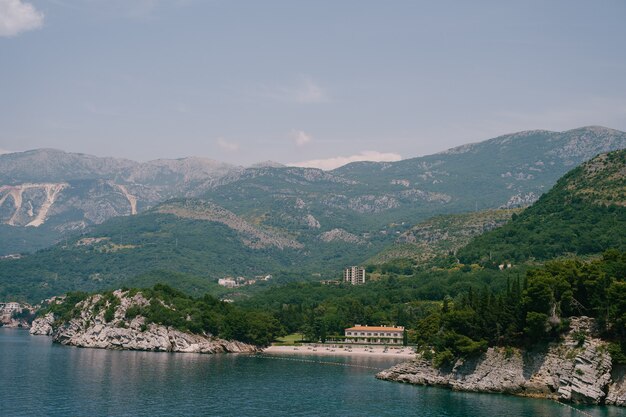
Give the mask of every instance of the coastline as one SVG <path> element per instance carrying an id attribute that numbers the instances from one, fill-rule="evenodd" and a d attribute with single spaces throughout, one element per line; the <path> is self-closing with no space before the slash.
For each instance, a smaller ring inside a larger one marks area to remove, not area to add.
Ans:
<path id="1" fill-rule="evenodd" d="M 262 353 L 271 354 L 311 355 L 328 356 L 362 356 L 375 357 L 394 358 L 406 360 L 415 358 L 415 353 L 411 347 L 389 347 L 385 353 L 385 346 L 377 346 L 373 345 L 367 346 L 351 346 L 341 348 L 335 345 L 322 345 L 284 346 L 273 346 L 263 349 Z"/>
<path id="2" fill-rule="evenodd" d="M 551 343 L 547 346 L 527 349 L 496 347 L 491 347 L 479 355 L 464 359 L 457 359 L 455 363 L 441 368 L 433 366 L 431 361 L 419 358 L 396 365 L 377 374 L 378 379 L 418 385 L 446 387 L 458 391 L 509 394 L 524 397 L 544 398 L 564 402 L 595 405 L 612 405 L 626 407 L 626 373 L 623 365 L 615 364 L 607 348 L 607 342 L 598 337 L 596 323 L 592 318 L 583 316 L 570 318 L 570 329 L 560 341 Z M 582 342 L 576 337 L 583 333 L 585 337 Z"/>

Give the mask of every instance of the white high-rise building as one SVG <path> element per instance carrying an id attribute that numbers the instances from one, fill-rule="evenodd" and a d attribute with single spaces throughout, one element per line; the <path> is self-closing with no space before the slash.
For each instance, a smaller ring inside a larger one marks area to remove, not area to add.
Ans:
<path id="1" fill-rule="evenodd" d="M 347 283 L 351 283 L 353 285 L 360 285 L 365 283 L 365 277 L 366 275 L 364 267 L 353 266 L 345 269 L 343 276 L 343 281 Z"/>

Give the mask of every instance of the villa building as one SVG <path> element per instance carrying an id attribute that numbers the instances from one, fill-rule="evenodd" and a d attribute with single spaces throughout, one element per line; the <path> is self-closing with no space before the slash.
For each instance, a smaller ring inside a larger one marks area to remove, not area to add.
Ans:
<path id="1" fill-rule="evenodd" d="M 228 277 L 224 278 L 222 278 L 218 280 L 218 284 L 227 288 L 235 288 L 239 286 L 237 282 L 234 278 Z"/>
<path id="2" fill-rule="evenodd" d="M 9 302 L 5 303 L 0 303 L 0 320 L 8 320 L 12 317 L 13 313 L 21 311 L 21 307 L 19 303 L 15 302 Z"/>
<path id="3" fill-rule="evenodd" d="M 366 326 L 356 325 L 353 327 L 345 329 L 345 342 L 352 343 L 386 344 L 392 344 L 399 345 L 403 344 L 404 327 L 400 326 Z"/>
<path id="4" fill-rule="evenodd" d="M 15 311 L 21 310 L 20 304 L 16 302 L 9 302 L 5 303 L 0 303 L 0 311 L 6 314 L 10 314 L 14 312 Z"/>
<path id="5" fill-rule="evenodd" d="M 244 277 L 240 276 L 236 278 L 231 277 L 227 277 L 218 279 L 218 284 L 227 288 L 236 288 L 244 286 L 257 284 L 258 278 L 252 279 L 247 279 Z M 266 281 L 270 279 L 272 275 L 266 275 L 268 276 L 261 277 L 260 280 Z"/>
<path id="6" fill-rule="evenodd" d="M 345 269 L 343 275 L 343 281 L 346 283 L 350 283 L 353 285 L 358 285 L 365 284 L 365 269 L 362 267 L 353 266 Z"/>

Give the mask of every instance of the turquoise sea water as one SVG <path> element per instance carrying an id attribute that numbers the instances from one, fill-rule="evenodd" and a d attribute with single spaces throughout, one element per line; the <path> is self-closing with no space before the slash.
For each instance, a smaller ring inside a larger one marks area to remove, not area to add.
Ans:
<path id="1" fill-rule="evenodd" d="M 0 329 L 0 416 L 281 416 L 487 416 L 544 417 L 625 416 L 626 410 L 615 407 L 584 407 L 581 411 L 547 400 L 526 399 L 494 394 L 460 393 L 438 388 L 414 386 L 375 380 L 376 370 L 390 366 L 395 360 L 367 358 L 177 354 L 71 348 L 52 344 L 50 338 L 30 336 L 26 330 Z"/>

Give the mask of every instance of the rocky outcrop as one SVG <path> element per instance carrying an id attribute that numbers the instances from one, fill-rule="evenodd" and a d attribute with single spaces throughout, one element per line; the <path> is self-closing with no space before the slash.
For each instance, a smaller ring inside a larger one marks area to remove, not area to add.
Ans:
<path id="1" fill-rule="evenodd" d="M 221 223 L 238 232 L 240 235 L 244 244 L 249 247 L 255 249 L 260 249 L 274 246 L 280 249 L 289 248 L 301 248 L 304 246 L 295 240 L 272 231 L 262 229 L 251 224 L 242 218 L 227 210 L 210 202 L 199 200 L 186 200 L 182 202 L 172 202 L 159 205 L 155 210 L 160 213 L 172 214 L 180 218 L 184 218 L 216 222 Z"/>
<path id="2" fill-rule="evenodd" d="M 393 196 L 385 194 L 386 195 L 371 195 L 367 194 L 352 198 L 349 200 L 347 205 L 349 209 L 353 210 L 359 213 L 364 213 L 377 214 L 387 210 L 388 210 L 400 207 L 400 202 Z"/>
<path id="3" fill-rule="evenodd" d="M 128 329 L 100 323 L 94 324 L 84 328 L 80 322 L 72 321 L 58 329 L 53 335 L 54 341 L 66 345 L 89 348 L 177 352 L 190 353 L 250 353 L 258 351 L 254 346 L 235 341 L 229 341 L 209 336 L 186 333 L 166 326 L 151 324 L 142 330 L 141 325 L 142 319 L 132 321 Z"/>
<path id="4" fill-rule="evenodd" d="M 521 210 L 486 210 L 468 213 L 436 216 L 420 223 L 403 233 L 395 240 L 394 244 L 370 260 L 373 264 L 381 264 L 394 259 L 408 258 L 412 259 L 417 263 L 427 262 L 439 256 L 445 256 L 456 251 L 469 243 L 475 237 L 506 224 L 514 213 L 519 213 Z"/>
<path id="5" fill-rule="evenodd" d="M 318 229 L 321 227 L 320 223 L 313 215 L 309 214 L 308 214 L 305 219 L 308 227 L 314 229 Z"/>
<path id="6" fill-rule="evenodd" d="M 196 353 L 253 353 L 258 351 L 258 347 L 240 342 L 221 339 L 208 334 L 194 334 L 181 331 L 171 327 L 146 322 L 145 318 L 139 315 L 130 319 L 126 319 L 126 311 L 132 307 L 145 307 L 156 300 L 148 300 L 140 293 L 131 295 L 127 292 L 119 290 L 112 293 L 120 302 L 115 308 L 114 316 L 107 321 L 106 312 L 111 305 L 108 301 L 103 304 L 101 295 L 95 295 L 75 305 L 81 312 L 69 321 L 62 323 L 56 322 L 52 313 L 35 320 L 31 331 L 32 335 L 52 335 L 53 341 L 64 345 L 89 348 Z"/>
<path id="7" fill-rule="evenodd" d="M 586 317 L 572 318 L 570 331 L 561 343 L 551 345 L 544 351 L 523 351 L 515 349 L 491 348 L 480 357 L 464 361 L 459 359 L 451 369 L 438 369 L 433 367 L 430 362 L 421 358 L 395 366 L 378 374 L 376 378 L 420 385 L 429 385 L 440 386 L 462 391 L 503 393 L 524 396 L 545 398 L 578 403 L 626 405 L 626 385 L 623 368 L 619 373 L 612 369 L 612 361 L 605 342 L 595 337 L 594 323 L 592 319 Z"/>
<path id="8" fill-rule="evenodd" d="M 612 374 L 612 380 L 609 386 L 605 402 L 608 404 L 619 406 L 626 406 L 626 367 L 622 365 L 620 366 L 614 367 Z"/>
<path id="9" fill-rule="evenodd" d="M 11 328 L 22 328 L 27 329 L 29 328 L 29 324 L 26 320 L 11 318 L 2 318 L 4 319 L 0 319 L 0 327 Z"/>
<path id="10" fill-rule="evenodd" d="M 329 231 L 322 233 L 319 237 L 320 241 L 327 242 L 339 241 L 348 243 L 361 244 L 367 243 L 363 239 L 343 229 L 336 228 Z"/>
<path id="11" fill-rule="evenodd" d="M 526 194 L 522 194 L 518 193 L 510 197 L 508 201 L 503 205 L 499 208 L 508 209 L 528 206 L 538 200 L 539 196 L 533 192 L 531 192 Z"/>
<path id="12" fill-rule="evenodd" d="M 36 318 L 33 322 L 30 329 L 30 335 L 41 335 L 48 336 L 52 335 L 53 331 L 54 315 L 51 313 L 49 313 L 44 316 Z"/>

